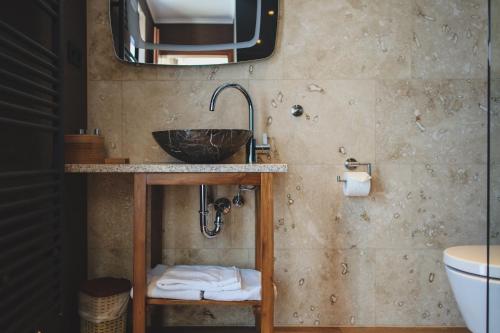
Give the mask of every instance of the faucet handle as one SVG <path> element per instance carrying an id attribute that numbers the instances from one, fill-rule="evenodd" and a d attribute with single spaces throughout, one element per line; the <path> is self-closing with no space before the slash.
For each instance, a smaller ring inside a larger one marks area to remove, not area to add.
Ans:
<path id="1" fill-rule="evenodd" d="M 263 133 L 263 145 L 268 145 L 268 138 L 267 133 Z"/>
<path id="2" fill-rule="evenodd" d="M 262 144 L 258 145 L 256 145 L 255 149 L 258 151 L 269 151 L 271 150 L 271 146 L 270 146 L 267 133 L 263 133 Z"/>

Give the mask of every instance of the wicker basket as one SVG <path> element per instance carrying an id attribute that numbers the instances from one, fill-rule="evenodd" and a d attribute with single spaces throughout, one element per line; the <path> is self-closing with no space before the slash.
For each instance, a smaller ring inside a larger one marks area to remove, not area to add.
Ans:
<path id="1" fill-rule="evenodd" d="M 126 320 L 127 314 L 126 312 L 119 318 L 114 320 L 108 321 L 103 322 L 98 324 L 88 321 L 82 318 L 80 321 L 80 332 L 83 333 L 126 333 Z"/>
<path id="2" fill-rule="evenodd" d="M 129 299 L 129 290 L 124 287 L 114 288 L 118 280 L 104 279 L 96 280 L 88 281 L 87 286 L 83 287 L 79 295 L 79 313 L 81 318 L 80 323 L 80 329 L 81 333 L 126 333 L 127 308 Z M 112 288 L 109 287 L 111 283 Z"/>

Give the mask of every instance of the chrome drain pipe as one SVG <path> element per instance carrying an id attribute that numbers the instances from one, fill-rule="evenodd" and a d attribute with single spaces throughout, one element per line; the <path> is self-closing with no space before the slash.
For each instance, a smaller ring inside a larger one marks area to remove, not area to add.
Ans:
<path id="1" fill-rule="evenodd" d="M 216 216 L 213 229 L 210 229 L 208 225 L 207 218 L 209 213 L 208 206 L 208 194 L 207 196 L 208 189 L 207 185 L 202 184 L 199 189 L 200 203 L 200 208 L 199 212 L 200 218 L 200 230 L 202 234 L 206 237 L 210 239 L 215 238 L 217 234 L 221 232 L 223 228 L 223 215 L 228 214 L 231 208 L 231 202 L 225 198 L 217 199 L 214 204 L 214 207 L 216 211 Z"/>

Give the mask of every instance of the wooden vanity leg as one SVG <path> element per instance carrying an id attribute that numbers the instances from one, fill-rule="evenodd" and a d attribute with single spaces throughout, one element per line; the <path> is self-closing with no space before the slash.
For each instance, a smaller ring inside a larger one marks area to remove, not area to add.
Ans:
<path id="1" fill-rule="evenodd" d="M 151 268 L 153 268 L 157 265 L 162 264 L 163 235 L 163 209 L 164 191 L 164 187 L 155 185 L 151 187 L 151 254 Z"/>
<path id="2" fill-rule="evenodd" d="M 262 267 L 262 250 L 261 245 L 262 247 L 261 234 L 261 192 L 259 187 L 255 191 L 255 217 L 256 221 L 255 226 L 255 269 L 261 271 Z"/>
<path id="3" fill-rule="evenodd" d="M 151 268 L 153 268 L 157 265 L 162 264 L 163 234 L 163 210 L 164 190 L 164 186 L 153 185 L 151 188 L 151 214 L 150 221 L 151 219 L 150 236 L 151 243 L 150 252 Z M 160 306 L 155 306 L 150 308 L 151 324 L 151 328 L 159 329 L 163 324 L 163 315 L 164 307 Z"/>
<path id="4" fill-rule="evenodd" d="M 261 243 L 262 245 L 261 238 L 261 218 L 260 214 L 261 210 L 260 203 L 260 189 L 258 186 L 255 191 L 255 269 L 262 272 L 262 254 Z M 255 325 L 260 332 L 261 318 L 261 310 L 262 310 L 261 306 L 255 306 L 253 309 L 255 320 Z"/>
<path id="5" fill-rule="evenodd" d="M 270 173 L 261 173 L 260 200 L 260 226 L 259 231 L 261 243 L 260 247 L 262 260 L 261 264 L 262 280 L 261 279 L 262 289 L 261 315 L 260 324 L 260 333 L 273 333 L 274 329 L 274 289 L 273 285 L 274 263 L 274 240 L 273 233 L 274 229 L 273 208 L 273 202 L 272 181 L 273 175 Z"/>
<path id="6" fill-rule="evenodd" d="M 134 174 L 134 224 L 133 247 L 133 309 L 132 313 L 133 329 L 133 333 L 146 333 L 146 290 L 147 286 L 146 273 L 146 220 L 147 186 L 145 174 Z"/>

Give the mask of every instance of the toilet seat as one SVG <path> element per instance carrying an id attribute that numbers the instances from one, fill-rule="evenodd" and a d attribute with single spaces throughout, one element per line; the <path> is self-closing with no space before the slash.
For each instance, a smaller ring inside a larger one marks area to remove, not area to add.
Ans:
<path id="1" fill-rule="evenodd" d="M 487 275 L 487 251 L 486 253 L 487 246 L 484 245 L 480 246 L 460 246 L 449 248 L 444 251 L 444 264 L 456 270 L 475 275 L 486 277 Z M 490 246 L 490 263 L 489 270 L 490 278 L 500 279 L 500 245 L 496 245 L 494 246 Z"/>

